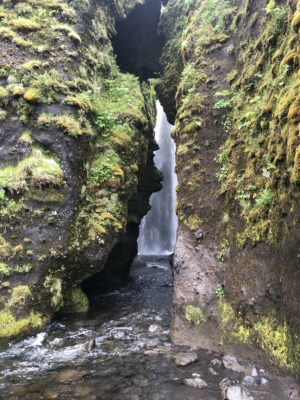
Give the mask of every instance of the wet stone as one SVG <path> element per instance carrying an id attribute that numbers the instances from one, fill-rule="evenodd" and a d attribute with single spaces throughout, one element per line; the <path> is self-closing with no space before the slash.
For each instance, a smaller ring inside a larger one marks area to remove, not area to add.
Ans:
<path id="1" fill-rule="evenodd" d="M 84 398 L 91 393 L 92 388 L 91 388 L 86 385 L 79 385 L 74 388 L 74 395 L 80 397 L 80 398 Z"/>
<path id="2" fill-rule="evenodd" d="M 299 400 L 300 398 L 300 392 L 296 389 L 291 389 L 288 393 L 289 398 L 292 400 Z"/>
<path id="3" fill-rule="evenodd" d="M 84 376 L 88 375 L 88 372 L 86 371 L 81 371 L 70 369 L 71 370 L 67 370 L 63 371 L 58 375 L 57 380 L 60 382 L 64 383 L 70 381 L 77 381 L 81 380 Z"/>
<path id="4" fill-rule="evenodd" d="M 222 361 L 218 359 L 214 359 L 210 362 L 213 366 L 217 367 L 221 367 L 222 365 Z"/>
<path id="5" fill-rule="evenodd" d="M 228 388 L 226 392 L 226 400 L 254 400 L 253 398 L 248 391 L 240 386 L 232 386 Z"/>
<path id="6" fill-rule="evenodd" d="M 160 326 L 156 325 L 150 325 L 149 330 L 150 333 L 160 333 L 162 332 L 162 328 Z"/>
<path id="7" fill-rule="evenodd" d="M 256 381 L 254 377 L 250 376 L 245 376 L 242 381 L 242 384 L 248 386 L 254 386 L 256 385 Z"/>
<path id="8" fill-rule="evenodd" d="M 175 364 L 179 366 L 186 366 L 197 361 L 198 361 L 198 357 L 197 353 L 178 353 L 175 357 Z"/>
<path id="9" fill-rule="evenodd" d="M 226 369 L 229 369 L 233 371 L 239 372 L 241 373 L 245 371 L 245 368 L 239 364 L 236 358 L 236 357 L 228 355 L 227 355 L 223 357 L 223 364 Z"/>
<path id="10" fill-rule="evenodd" d="M 189 386 L 199 389 L 202 389 L 208 387 L 207 383 L 202 379 L 198 377 L 194 378 L 192 378 L 184 379 L 184 383 Z"/>
<path id="11" fill-rule="evenodd" d="M 31 384 L 27 387 L 29 392 L 32 393 L 37 393 L 41 391 L 42 389 L 41 385 L 34 383 L 32 384 Z"/>
<path id="12" fill-rule="evenodd" d="M 265 385 L 269 383 L 269 381 L 265 378 L 261 378 L 257 380 L 257 383 L 261 385 Z"/>
<path id="13" fill-rule="evenodd" d="M 209 371 L 212 375 L 216 376 L 220 374 L 219 373 L 215 371 L 212 367 L 209 367 Z"/>

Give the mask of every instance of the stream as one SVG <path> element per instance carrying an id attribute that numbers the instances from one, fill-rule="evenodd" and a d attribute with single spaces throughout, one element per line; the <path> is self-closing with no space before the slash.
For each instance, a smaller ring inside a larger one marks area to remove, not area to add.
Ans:
<path id="1" fill-rule="evenodd" d="M 185 350 L 172 345 L 169 335 L 172 301 L 172 272 L 168 257 L 158 258 L 138 258 L 133 265 L 127 284 L 123 287 L 110 293 L 99 294 L 92 299 L 92 305 L 89 314 L 80 318 L 64 317 L 48 326 L 44 331 L 34 336 L 12 343 L 0 353 L 0 399 L 12 400 L 58 399 L 113 400 L 215 400 L 220 399 L 219 383 L 225 376 L 234 381 L 241 381 L 244 375 L 219 366 L 213 366 L 216 376 L 210 372 L 212 359 L 222 360 L 222 355 L 204 351 L 198 351 L 198 362 L 185 366 L 175 366 L 174 357 L 179 351 Z M 293 395 L 296 385 L 292 378 L 277 376 L 262 370 L 263 366 L 256 366 L 259 374 L 259 378 L 265 377 L 267 384 L 253 386 L 248 388 L 253 399 L 278 400 L 299 398 Z M 183 380 L 198 375 L 207 382 L 208 388 L 198 389 L 185 385 Z M 86 343 L 95 338 L 95 347 L 88 351 Z"/>

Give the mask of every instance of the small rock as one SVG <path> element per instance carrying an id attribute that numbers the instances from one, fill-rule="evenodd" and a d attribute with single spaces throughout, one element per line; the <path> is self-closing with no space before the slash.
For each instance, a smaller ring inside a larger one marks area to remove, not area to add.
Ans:
<path id="1" fill-rule="evenodd" d="M 163 330 L 162 329 L 160 326 L 156 325 L 152 324 L 154 325 L 150 325 L 149 329 L 147 330 L 151 333 L 159 333 Z"/>
<path id="2" fill-rule="evenodd" d="M 258 377 L 258 373 L 256 367 L 254 367 L 253 369 L 252 367 L 251 376 L 254 377 Z"/>
<path id="3" fill-rule="evenodd" d="M 223 357 L 223 364 L 226 369 L 229 369 L 240 373 L 245 371 L 245 368 L 239 364 L 236 358 L 236 357 L 228 355 L 227 355 Z"/>
<path id="4" fill-rule="evenodd" d="M 222 361 L 221 361 L 218 359 L 214 359 L 210 362 L 213 366 L 218 367 L 220 367 L 222 365 Z"/>
<path id="5" fill-rule="evenodd" d="M 231 384 L 231 382 L 229 378 L 225 377 L 219 384 L 219 388 L 221 389 L 229 387 Z"/>
<path id="6" fill-rule="evenodd" d="M 267 384 L 270 382 L 265 378 L 261 378 L 257 380 L 257 383 L 263 385 Z"/>
<path id="7" fill-rule="evenodd" d="M 132 328 L 130 327 L 119 327 L 112 329 L 110 333 L 111 337 L 115 339 L 125 339 L 131 336 L 132 334 Z"/>
<path id="8" fill-rule="evenodd" d="M 209 371 L 212 375 L 216 376 L 219 375 L 218 372 L 217 372 L 211 367 L 209 367 Z"/>
<path id="9" fill-rule="evenodd" d="M 195 371 L 192 375 L 193 378 L 201 378 L 201 375 L 196 373 Z"/>
<path id="10" fill-rule="evenodd" d="M 195 353 L 178 353 L 175 357 L 175 364 L 179 366 L 185 366 L 195 362 L 198 361 L 198 355 Z"/>
<path id="11" fill-rule="evenodd" d="M 59 373 L 58 378 L 57 376 L 57 381 L 64 383 L 71 381 L 80 381 L 84 376 L 88 375 L 88 372 L 84 371 L 80 371 L 71 369 L 67 369 Z"/>
<path id="12" fill-rule="evenodd" d="M 187 385 L 195 388 L 200 389 L 208 387 L 207 383 L 202 379 L 197 377 L 198 378 L 192 378 L 184 379 L 184 383 Z"/>
<path id="13" fill-rule="evenodd" d="M 124 336 L 126 336 L 124 331 L 116 331 L 112 333 L 112 337 L 115 339 L 122 339 L 126 337 Z"/>
<path id="14" fill-rule="evenodd" d="M 202 376 L 200 374 L 196 373 L 192 373 L 192 376 L 195 378 L 199 378 Z"/>
<path id="15" fill-rule="evenodd" d="M 252 376 L 245 376 L 242 381 L 242 384 L 248 386 L 254 386 L 256 383 L 256 381 L 254 377 Z"/>
<path id="16" fill-rule="evenodd" d="M 197 240 L 201 240 L 204 239 L 204 234 L 203 230 L 200 229 L 195 232 L 195 236 Z"/>
<path id="17" fill-rule="evenodd" d="M 248 391 L 240 386 L 229 386 L 231 387 L 227 388 L 226 395 L 226 400 L 253 400 L 253 398 Z"/>
<path id="18" fill-rule="evenodd" d="M 298 390 L 296 389 L 292 389 L 290 390 L 289 390 L 288 394 L 290 398 L 290 399 L 295 400 L 299 400 L 300 398 L 300 394 Z"/>
<path id="19" fill-rule="evenodd" d="M 222 400 L 226 400 L 226 392 L 228 387 L 230 387 L 231 383 L 230 379 L 226 377 L 219 383 L 219 387 L 221 391 L 221 398 Z"/>
<path id="20" fill-rule="evenodd" d="M 266 372 L 265 369 L 260 369 L 260 373 L 263 374 Z"/>
<path id="21" fill-rule="evenodd" d="M 160 342 L 159 339 L 155 338 L 155 339 L 148 340 L 146 343 L 146 347 L 148 348 L 155 347 L 159 346 Z"/>
<path id="22" fill-rule="evenodd" d="M 89 352 L 94 348 L 96 347 L 96 343 L 95 339 L 91 339 L 90 341 L 86 343 L 84 347 L 85 351 Z"/>

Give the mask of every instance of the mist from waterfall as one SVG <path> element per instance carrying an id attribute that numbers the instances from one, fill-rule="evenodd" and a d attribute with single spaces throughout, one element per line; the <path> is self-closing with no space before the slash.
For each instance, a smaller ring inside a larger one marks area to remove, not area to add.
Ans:
<path id="1" fill-rule="evenodd" d="M 151 209 L 143 219 L 140 226 L 140 234 L 138 240 L 138 255 L 142 256 L 151 255 L 167 255 L 173 253 L 176 241 L 176 237 L 178 222 L 175 210 L 176 196 L 177 176 L 175 172 L 175 156 L 176 148 L 174 140 L 172 139 L 171 132 L 173 127 L 168 121 L 165 113 L 159 101 L 156 102 L 157 115 L 155 131 L 155 139 L 160 149 L 154 152 L 154 161 L 156 168 L 163 174 L 162 190 L 153 194 L 150 199 L 150 203 Z"/>

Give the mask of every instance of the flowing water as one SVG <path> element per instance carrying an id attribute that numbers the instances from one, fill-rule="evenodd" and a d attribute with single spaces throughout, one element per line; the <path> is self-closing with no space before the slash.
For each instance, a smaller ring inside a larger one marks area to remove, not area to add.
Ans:
<path id="1" fill-rule="evenodd" d="M 55 322 L 42 332 L 34 336 L 12 343 L 0 353 L 0 398 L 7 400 L 65 399 L 108 400 L 220 400 L 219 382 L 226 376 L 234 380 L 241 380 L 241 374 L 227 370 L 222 367 L 214 367 L 218 375 L 214 375 L 209 372 L 211 360 L 217 358 L 221 360 L 221 355 L 203 351 L 198 351 L 199 361 L 184 367 L 175 366 L 174 355 L 182 350 L 172 345 L 169 335 L 172 301 L 172 273 L 168 258 L 143 258 L 137 260 L 131 270 L 131 274 L 127 284 L 119 290 L 96 296 L 92 302 L 92 308 L 88 316 L 80 318 L 67 317 Z M 278 400 L 289 399 L 288 393 L 296 384 L 290 379 L 271 375 L 268 371 L 260 375 L 267 379 L 269 383 L 250 388 L 253 399 Z M 199 390 L 183 384 L 183 379 L 191 377 L 198 373 L 208 384 L 207 388 Z M 86 345 L 91 339 L 95 339 L 96 345 L 91 351 L 86 350 Z"/>
<path id="2" fill-rule="evenodd" d="M 168 123 L 166 115 L 159 101 L 156 102 L 157 112 L 157 120 L 155 130 L 155 139 L 160 148 L 155 153 L 154 161 L 156 168 L 163 174 L 162 190 L 151 195 L 150 202 L 151 209 L 141 222 L 140 233 L 138 240 L 138 247 L 139 255 L 155 255 L 159 254 L 165 255 L 173 253 L 176 240 L 177 224 L 177 218 L 175 210 L 176 196 L 177 176 L 175 172 L 175 151 L 176 149 L 174 141 L 171 136 L 173 126 Z"/>
<path id="3" fill-rule="evenodd" d="M 91 301 L 91 307 L 88 315 L 63 317 L 50 325 L 42 332 L 31 337 L 0 346 L 0 399 L 11 400 L 34 400 L 41 399 L 78 400 L 215 400 L 220 399 L 219 383 L 225 376 L 234 381 L 241 381 L 243 377 L 240 373 L 227 370 L 222 366 L 212 368 L 211 360 L 215 359 L 222 360 L 222 355 L 204 351 L 198 351 L 198 361 L 185 367 L 175 365 L 174 356 L 182 350 L 171 343 L 169 333 L 172 310 L 172 271 L 169 257 L 140 256 L 134 262 L 127 284 L 115 292 L 97 294 Z M 139 242 L 139 254 L 170 254 L 174 249 L 177 221 L 174 209 L 176 180 L 175 169 L 175 145 L 171 138 L 171 126 L 168 122 L 160 104 L 157 103 L 158 117 L 156 129 L 156 138 L 160 146 L 155 158 L 156 166 L 164 173 L 163 190 L 151 197 L 152 209 L 143 222 Z M 296 382 L 291 378 L 279 376 L 258 365 L 259 376 L 256 380 L 266 379 L 265 384 L 259 384 L 249 387 L 252 399 L 276 400 L 295 399 Z M 207 382 L 207 388 L 197 389 L 184 384 L 184 379 L 199 376 Z M 241 400 L 241 396 L 234 399 Z"/>

